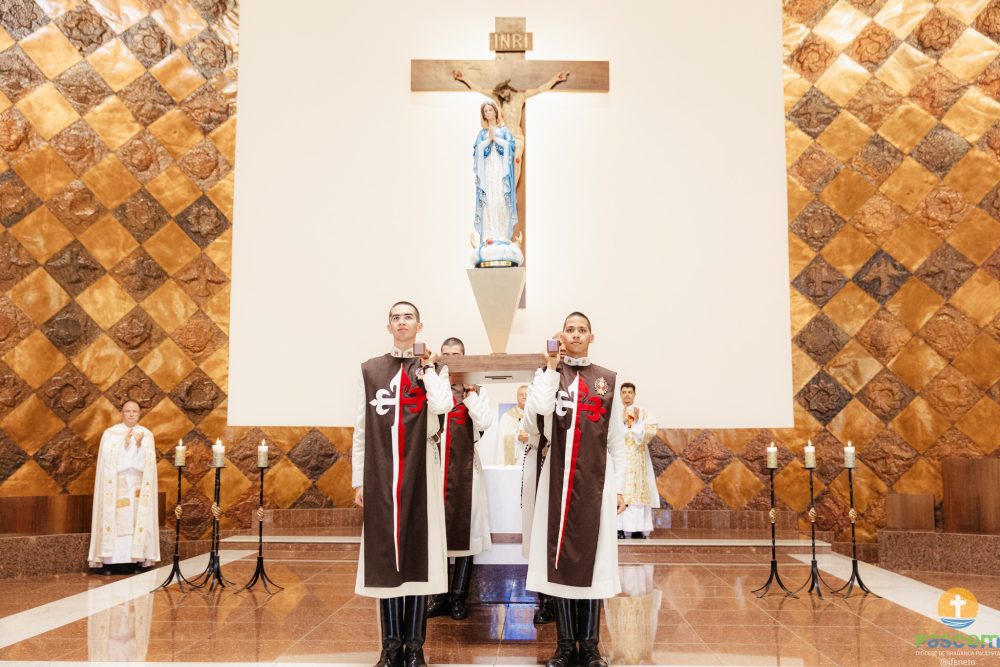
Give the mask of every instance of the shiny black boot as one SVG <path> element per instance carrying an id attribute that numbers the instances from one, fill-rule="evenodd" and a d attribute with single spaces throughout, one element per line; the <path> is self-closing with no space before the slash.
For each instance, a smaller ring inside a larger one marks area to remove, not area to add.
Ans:
<path id="1" fill-rule="evenodd" d="M 401 667 L 403 660 L 403 597 L 379 599 L 382 642 L 382 650 L 375 667 Z"/>
<path id="2" fill-rule="evenodd" d="M 435 594 L 429 597 L 426 614 L 427 618 L 449 615 L 452 611 L 448 593 L 442 593 L 440 594 Z"/>
<path id="3" fill-rule="evenodd" d="M 450 599 L 451 608 L 450 612 L 452 620 L 465 620 L 468 616 L 466 604 L 471 578 L 473 556 L 455 557 L 454 570 L 452 580 Z"/>
<path id="4" fill-rule="evenodd" d="M 601 599 L 575 600 L 577 607 L 577 639 L 579 643 L 579 659 L 578 664 L 582 667 L 608 667 L 607 661 L 602 657 L 599 646 Z"/>
<path id="5" fill-rule="evenodd" d="M 427 602 L 426 596 L 406 596 L 404 606 L 405 610 L 404 617 L 404 648 L 403 667 L 428 667 L 423 652 L 423 646 L 426 638 Z"/>
<path id="6" fill-rule="evenodd" d="M 554 608 L 557 631 L 557 644 L 556 651 L 546 663 L 546 667 L 573 667 L 578 664 L 577 659 L 575 632 L 576 626 L 575 601 L 566 598 L 552 597 L 551 600 Z"/>
<path id="7" fill-rule="evenodd" d="M 533 622 L 534 625 L 544 625 L 552 622 L 555 618 L 552 597 L 542 593 L 538 593 L 538 599 L 539 601 L 538 608 L 534 615 Z"/>

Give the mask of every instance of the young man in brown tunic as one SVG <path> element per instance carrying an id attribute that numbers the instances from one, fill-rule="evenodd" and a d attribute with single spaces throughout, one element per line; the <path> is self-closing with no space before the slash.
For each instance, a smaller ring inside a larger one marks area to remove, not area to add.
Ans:
<path id="1" fill-rule="evenodd" d="M 525 422 L 541 447 L 550 446 L 540 473 L 531 529 L 526 589 L 553 596 L 556 614 L 557 650 L 547 663 L 548 667 L 607 667 L 599 647 L 600 600 L 614 596 L 621 591 L 618 573 L 616 515 L 626 509 L 622 494 L 626 464 L 621 400 L 616 387 L 617 373 L 591 363 L 588 355 L 593 336 L 589 319 L 576 311 L 565 319 L 561 338 L 567 352 L 561 360 L 557 352 L 549 352 L 546 367 L 535 372 L 525 409 Z"/>
<path id="2" fill-rule="evenodd" d="M 362 363 L 352 453 L 352 485 L 356 488 L 355 503 L 365 511 L 355 593 L 379 599 L 383 649 L 376 667 L 422 667 L 426 664 L 422 650 L 426 634 L 426 596 L 446 591 L 447 564 L 440 462 L 435 440 L 439 429 L 439 415 L 446 414 L 454 403 L 449 382 L 438 375 L 428 350 L 421 358 L 413 354 L 416 335 L 422 328 L 419 312 L 410 302 L 399 302 L 390 307 L 388 329 L 394 341 L 390 352 Z"/>

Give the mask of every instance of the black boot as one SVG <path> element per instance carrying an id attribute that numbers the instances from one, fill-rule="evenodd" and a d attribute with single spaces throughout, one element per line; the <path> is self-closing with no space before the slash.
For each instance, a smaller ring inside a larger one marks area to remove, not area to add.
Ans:
<path id="1" fill-rule="evenodd" d="M 626 539 L 626 535 L 624 531 L 622 530 L 618 530 L 617 533 L 617 537 L 619 540 L 624 539 Z"/>
<path id="2" fill-rule="evenodd" d="M 582 667 L 609 667 L 607 662 L 601 655 L 599 645 L 600 615 L 601 601 L 594 599 L 577 601 L 578 625 L 579 659 L 578 664 Z"/>
<path id="3" fill-rule="evenodd" d="M 633 539 L 646 539 L 647 536 L 646 536 L 644 532 L 639 531 L 635 531 L 631 533 L 632 540 Z"/>
<path id="4" fill-rule="evenodd" d="M 466 603 L 471 577 L 473 556 L 455 557 L 450 598 L 451 610 L 451 618 L 455 620 L 465 620 L 468 616 Z"/>
<path id="5" fill-rule="evenodd" d="M 382 650 L 375 667 L 401 667 L 403 659 L 403 635 L 402 631 L 403 615 L 403 597 L 383 599 L 379 600 L 382 641 Z"/>
<path id="6" fill-rule="evenodd" d="M 534 615 L 533 622 L 534 625 L 542 625 L 550 623 L 554 620 L 554 613 L 552 597 L 542 593 L 538 593 L 538 597 L 539 603 L 538 608 Z"/>
<path id="7" fill-rule="evenodd" d="M 427 601 L 426 596 L 405 596 L 404 651 L 403 667 L 428 667 L 422 651 L 426 636 L 426 615 Z"/>
<path id="8" fill-rule="evenodd" d="M 555 654 L 546 662 L 546 667 L 574 667 L 577 663 L 577 657 L 575 633 L 576 624 L 575 601 L 566 598 L 552 597 L 551 600 L 555 610 L 555 616 L 557 631 L 557 646 Z"/>
<path id="9" fill-rule="evenodd" d="M 452 612 L 448 593 L 442 593 L 440 594 L 435 594 L 429 597 L 426 614 L 427 618 L 430 618 L 447 615 Z"/>

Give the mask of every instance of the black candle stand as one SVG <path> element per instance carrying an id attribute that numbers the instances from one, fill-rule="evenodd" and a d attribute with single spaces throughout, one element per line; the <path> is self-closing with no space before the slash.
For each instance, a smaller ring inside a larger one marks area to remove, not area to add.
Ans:
<path id="1" fill-rule="evenodd" d="M 812 556 L 811 561 L 809 578 L 794 592 L 797 593 L 808 586 L 807 593 L 812 593 L 815 591 L 818 596 L 822 597 L 822 586 L 826 586 L 832 593 L 832 587 L 823 580 L 819 572 L 816 556 L 816 513 L 813 505 L 814 491 L 814 467 L 809 467 L 809 490 L 810 502 L 809 517 L 811 525 L 811 552 Z"/>
<path id="2" fill-rule="evenodd" d="M 213 466 L 215 470 L 214 498 L 211 510 L 213 515 L 211 549 L 206 569 L 194 580 L 201 586 L 207 585 L 210 592 L 217 587 L 223 588 L 229 586 L 235 586 L 235 583 L 228 579 L 222 574 L 219 554 L 221 509 L 220 505 L 221 479 L 221 472 L 224 466 Z"/>
<path id="3" fill-rule="evenodd" d="M 283 587 L 275 583 L 267 574 L 265 568 L 263 554 L 263 531 L 264 509 L 264 476 L 268 466 L 258 466 L 260 474 L 259 493 L 259 505 L 257 510 L 258 530 L 258 553 L 256 567 L 251 579 L 241 590 L 251 590 L 258 582 L 262 584 L 265 591 L 270 594 L 275 593 L 267 586 L 269 584 L 278 590 L 283 590 Z"/>
<path id="4" fill-rule="evenodd" d="M 844 585 L 839 588 L 832 591 L 834 593 L 839 593 L 845 589 L 844 597 L 850 597 L 855 585 L 866 595 L 870 594 L 876 597 L 880 597 L 869 589 L 864 583 L 861 578 L 857 556 L 856 527 L 857 512 L 854 508 L 853 479 L 853 468 L 848 467 L 849 492 L 850 506 L 849 516 L 851 525 L 852 549 L 852 571 L 850 577 Z"/>
<path id="5" fill-rule="evenodd" d="M 205 585 L 196 583 L 186 578 L 181 572 L 179 550 L 182 510 L 181 499 L 182 473 L 184 465 L 177 465 L 177 498 L 174 512 L 175 516 L 175 545 L 172 568 L 167 578 L 157 589 L 165 589 L 175 580 L 179 588 L 183 593 L 185 583 L 194 588 L 199 588 Z"/>
<path id="6" fill-rule="evenodd" d="M 778 566 L 776 556 L 776 516 L 774 482 L 774 468 L 769 467 L 770 489 L 770 505 L 769 516 L 771 527 L 771 553 L 770 572 L 767 580 L 764 585 L 750 592 L 756 593 L 760 592 L 757 597 L 764 597 L 768 592 L 772 584 L 776 583 L 785 594 L 794 597 L 798 597 L 782 583 L 778 570 Z"/>

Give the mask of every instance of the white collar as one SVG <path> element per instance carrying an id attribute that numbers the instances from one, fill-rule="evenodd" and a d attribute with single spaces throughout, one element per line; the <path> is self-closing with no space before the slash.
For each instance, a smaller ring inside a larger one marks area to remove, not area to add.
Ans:
<path id="1" fill-rule="evenodd" d="M 412 358 L 415 356 L 411 347 L 403 351 L 398 348 L 394 346 L 390 353 L 391 356 L 397 358 Z"/>
<path id="2" fill-rule="evenodd" d="M 562 362 L 569 366 L 580 367 L 590 365 L 591 363 L 588 357 L 572 358 L 574 357 L 565 356 Z"/>

